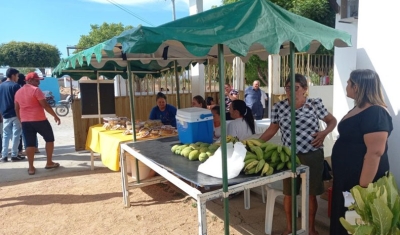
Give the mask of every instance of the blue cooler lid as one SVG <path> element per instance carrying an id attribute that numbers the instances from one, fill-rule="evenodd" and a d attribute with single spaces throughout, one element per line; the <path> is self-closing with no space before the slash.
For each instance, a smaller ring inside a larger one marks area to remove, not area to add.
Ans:
<path id="1" fill-rule="evenodd" d="M 213 116 L 211 110 L 206 109 L 202 108 L 195 107 L 191 107 L 191 108 L 178 109 L 177 112 L 176 119 L 181 121 L 192 122 L 197 122 L 204 121 L 213 120 Z"/>

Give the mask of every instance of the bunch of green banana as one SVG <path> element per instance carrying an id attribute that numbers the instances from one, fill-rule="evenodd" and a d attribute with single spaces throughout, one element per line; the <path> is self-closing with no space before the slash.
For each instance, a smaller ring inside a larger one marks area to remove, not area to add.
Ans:
<path id="1" fill-rule="evenodd" d="M 264 155 L 263 159 L 267 162 L 273 167 L 277 170 L 282 170 L 291 169 L 291 163 L 290 159 L 291 151 L 288 147 L 282 145 L 278 145 L 271 143 L 269 143 L 264 150 Z M 299 165 L 301 164 L 299 159 L 296 155 L 296 164 Z"/>
<path id="2" fill-rule="evenodd" d="M 229 135 L 227 135 L 226 140 L 227 144 L 228 143 L 232 142 L 234 144 L 239 141 L 238 137 L 234 136 L 236 137 Z"/>
<path id="3" fill-rule="evenodd" d="M 187 144 L 178 144 L 174 145 L 171 149 L 171 152 L 175 154 L 180 155 L 192 161 L 194 161 L 198 160 L 202 162 L 206 161 L 207 159 L 213 155 L 215 151 L 219 148 L 219 144 L 211 144 L 199 142 L 195 142 L 197 143 Z"/>
<path id="4" fill-rule="evenodd" d="M 244 170 L 245 174 L 254 174 L 261 173 L 261 176 L 265 175 L 269 175 L 273 174 L 274 170 L 272 166 L 271 168 L 269 164 L 262 157 L 261 159 L 255 154 L 249 151 L 246 153 L 245 160 L 244 158 L 245 163 Z"/>
<path id="5" fill-rule="evenodd" d="M 249 151 L 252 148 L 250 147 L 257 146 L 263 148 L 265 147 L 261 146 L 266 143 L 266 142 L 260 139 L 249 139 L 245 140 L 242 140 L 243 146 L 244 144 Z"/>
<path id="6" fill-rule="evenodd" d="M 247 174 L 253 174 L 261 172 L 261 176 L 273 174 L 274 170 L 283 170 L 291 168 L 290 156 L 291 152 L 288 147 L 271 143 L 258 139 L 250 139 L 241 141 L 245 145 L 248 150 L 244 160 L 245 164 L 244 171 Z M 296 161 L 297 165 L 300 165 L 300 161 L 296 155 Z"/>

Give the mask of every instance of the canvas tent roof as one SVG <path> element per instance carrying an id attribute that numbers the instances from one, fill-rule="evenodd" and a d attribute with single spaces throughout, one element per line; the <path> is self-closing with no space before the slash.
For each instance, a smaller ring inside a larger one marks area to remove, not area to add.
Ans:
<path id="1" fill-rule="evenodd" d="M 312 53 L 316 51 L 320 44 L 329 50 L 334 46 L 346 46 L 351 45 L 351 36 L 345 32 L 339 31 L 294 14 L 266 0 L 244 0 L 234 4 L 230 4 L 164 24 L 157 27 L 149 27 L 143 26 L 122 32 L 121 34 L 69 57 L 63 60 L 56 69 L 55 73 L 60 73 L 64 70 L 79 69 L 86 66 L 90 69 L 97 70 L 108 70 L 107 65 L 110 67 L 114 66 L 114 70 L 126 70 L 128 60 L 131 64 L 132 71 L 138 70 L 145 71 L 155 71 L 159 72 L 164 68 L 172 67 L 171 62 L 176 60 L 180 66 L 185 67 L 192 61 L 203 63 L 207 61 L 213 64 L 218 56 L 217 44 L 224 44 L 224 57 L 229 63 L 236 56 L 241 56 L 243 61 L 247 61 L 251 55 L 256 54 L 262 59 L 267 59 L 268 54 L 289 54 L 289 42 L 293 42 L 298 51 Z M 112 66 L 107 62 L 113 61 Z M 136 60 L 136 64 L 131 63 Z"/>

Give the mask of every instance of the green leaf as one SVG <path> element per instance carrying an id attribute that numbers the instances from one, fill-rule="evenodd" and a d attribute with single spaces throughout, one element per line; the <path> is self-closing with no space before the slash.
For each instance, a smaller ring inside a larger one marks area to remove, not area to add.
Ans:
<path id="1" fill-rule="evenodd" d="M 373 233 L 373 226 L 369 225 L 360 225 L 356 227 L 354 235 L 372 235 Z"/>
<path id="2" fill-rule="evenodd" d="M 356 186 L 351 189 L 351 191 L 352 195 L 355 201 L 355 202 L 360 210 L 364 210 L 365 208 L 365 204 L 364 200 L 366 195 L 363 195 L 362 197 L 362 192 L 365 190 L 359 186 Z"/>
<path id="3" fill-rule="evenodd" d="M 340 220 L 341 223 L 346 230 L 352 234 L 354 234 L 356 230 L 357 225 L 356 227 L 356 225 L 351 225 L 347 220 L 346 222 L 345 218 L 341 217 Z"/>
<path id="4" fill-rule="evenodd" d="M 392 210 L 393 212 L 393 208 L 395 204 L 396 200 L 399 196 L 398 192 L 397 185 L 393 176 L 390 172 L 388 175 L 388 177 L 381 177 L 385 179 L 385 185 L 388 192 L 388 202 L 389 206 Z"/>
<path id="5" fill-rule="evenodd" d="M 396 200 L 392 209 L 393 215 L 393 217 L 391 227 L 394 228 L 397 226 L 395 225 L 399 223 L 400 213 L 400 198 L 398 195 L 396 199 Z"/>
<path id="6" fill-rule="evenodd" d="M 370 206 L 372 214 L 373 219 L 373 223 L 376 229 L 378 235 L 379 234 L 386 234 L 390 231 L 393 215 L 386 203 L 379 199 L 375 199 L 371 205 Z"/>
<path id="7" fill-rule="evenodd" d="M 386 206 L 387 204 L 390 210 L 392 208 L 390 207 L 392 206 L 388 205 L 388 196 L 387 192 L 386 187 L 385 185 L 382 185 L 379 191 L 380 193 L 379 197 L 377 194 L 377 198 L 379 198 Z"/>
<path id="8" fill-rule="evenodd" d="M 371 185 L 368 186 L 368 188 L 363 188 L 359 186 L 355 186 L 350 190 L 355 201 L 355 203 L 354 210 L 358 213 L 364 222 L 368 223 L 372 222 L 372 216 L 370 212 L 370 208 L 369 204 L 372 202 L 375 197 L 375 193 L 369 193 L 371 192 L 375 192 L 376 189 Z"/>

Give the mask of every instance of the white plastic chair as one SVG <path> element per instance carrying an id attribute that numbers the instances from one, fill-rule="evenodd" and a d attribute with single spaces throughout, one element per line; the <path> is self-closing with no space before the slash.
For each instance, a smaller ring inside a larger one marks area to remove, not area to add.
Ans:
<path id="1" fill-rule="evenodd" d="M 266 205 L 265 224 L 265 233 L 267 234 L 271 234 L 274 210 L 275 201 L 277 197 L 283 195 L 283 181 L 278 181 L 265 185 L 265 189 L 267 193 Z M 298 208 L 297 206 L 296 214 L 298 217 Z M 299 196 L 297 196 L 297 202 L 299 202 Z M 299 203 L 296 204 L 299 205 Z"/>
<path id="2" fill-rule="evenodd" d="M 244 207 L 246 210 L 250 209 L 250 189 L 244 189 Z M 265 187 L 261 186 L 261 195 L 263 203 L 266 203 L 265 199 L 265 195 L 264 188 Z"/>

